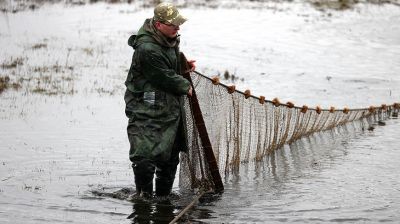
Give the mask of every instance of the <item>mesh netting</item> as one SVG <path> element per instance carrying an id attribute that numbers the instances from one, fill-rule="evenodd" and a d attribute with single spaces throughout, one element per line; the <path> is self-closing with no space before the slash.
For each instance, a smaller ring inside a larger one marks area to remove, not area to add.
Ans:
<path id="1" fill-rule="evenodd" d="M 370 124 L 387 118 L 390 114 L 398 113 L 399 104 L 387 105 L 358 109 L 345 109 L 337 110 L 333 108 L 328 109 L 301 107 L 297 107 L 290 103 L 282 104 L 276 98 L 272 101 L 265 101 L 263 97 L 253 97 L 248 91 L 244 92 L 236 91 L 233 86 L 227 86 L 219 83 L 218 79 L 211 79 L 195 71 L 191 76 L 201 111 L 218 167 L 221 175 L 239 169 L 240 164 L 251 161 L 259 161 L 275 150 L 302 137 L 318 132 L 336 127 L 355 120 L 363 119 Z M 181 155 L 180 187 L 185 189 L 208 188 L 215 186 L 212 177 L 200 136 L 207 133 L 200 133 L 195 123 L 192 101 L 186 100 L 186 119 L 189 147 L 189 152 Z"/>

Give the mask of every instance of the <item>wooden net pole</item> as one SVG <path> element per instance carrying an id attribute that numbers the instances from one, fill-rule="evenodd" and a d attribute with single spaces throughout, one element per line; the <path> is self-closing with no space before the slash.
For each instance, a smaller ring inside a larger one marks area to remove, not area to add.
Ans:
<path id="1" fill-rule="evenodd" d="M 197 130 L 198 128 L 199 135 L 204 152 L 209 168 L 210 174 L 211 174 L 215 189 L 216 192 L 223 192 L 224 188 L 219 170 L 214 153 L 213 154 L 212 146 L 208 134 L 203 117 L 197 97 L 196 92 L 194 88 L 190 74 L 190 67 L 184 54 L 180 52 L 180 57 L 181 73 L 185 78 L 189 80 L 193 88 L 192 95 L 189 99 L 190 104 L 194 118 L 195 123 Z"/>

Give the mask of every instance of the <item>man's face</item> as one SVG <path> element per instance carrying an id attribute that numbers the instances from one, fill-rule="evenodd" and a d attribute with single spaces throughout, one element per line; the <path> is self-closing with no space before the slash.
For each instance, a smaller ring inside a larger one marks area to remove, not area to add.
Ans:
<path id="1" fill-rule="evenodd" d="M 175 38 L 177 35 L 180 28 L 178 27 L 180 26 L 176 26 L 172 24 L 170 24 L 162 23 L 158 21 L 156 21 L 155 25 L 158 30 L 167 37 L 170 38 Z"/>

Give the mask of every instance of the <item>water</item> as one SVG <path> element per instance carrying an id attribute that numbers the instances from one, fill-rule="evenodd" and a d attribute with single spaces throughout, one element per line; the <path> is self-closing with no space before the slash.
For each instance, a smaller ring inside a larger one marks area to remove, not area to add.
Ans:
<path id="1" fill-rule="evenodd" d="M 400 219 L 398 212 L 400 197 L 399 190 L 400 174 L 394 170 L 399 169 L 398 159 L 400 158 L 397 137 L 400 130 L 398 120 L 389 120 L 387 126 L 377 129 L 373 132 L 362 131 L 359 124 L 351 125 L 303 139 L 275 153 L 256 168 L 252 165 L 244 166 L 239 174 L 230 176 L 225 183 L 226 190 L 220 200 L 198 207 L 212 210 L 211 219 L 202 219 L 207 223 L 274 223 L 283 222 L 306 223 L 337 222 L 349 223 L 354 222 L 372 223 L 385 222 L 397 223 Z"/>
<path id="2" fill-rule="evenodd" d="M 127 155 L 128 144 L 125 140 L 125 120 L 119 109 L 123 107 L 123 102 L 116 96 L 96 98 L 75 96 L 61 97 L 53 97 L 29 96 L 29 113 L 12 116 L 13 111 L 8 111 L 9 118 L 2 118 L 0 134 L 1 152 L 0 223 L 129 223 L 140 220 L 144 221 L 155 220 L 160 223 L 165 223 L 177 215 L 180 209 L 189 204 L 192 196 L 176 196 L 170 201 L 155 201 L 145 202 L 138 200 L 131 202 L 124 199 L 113 198 L 108 195 L 93 194 L 93 191 L 107 193 L 133 187 L 133 177 Z M 224 180 L 225 192 L 219 197 L 207 197 L 185 216 L 182 220 L 209 223 L 238 223 L 309 222 L 313 223 L 328 222 L 362 222 L 373 223 L 386 221 L 395 223 L 399 221 L 400 182 L 399 165 L 398 136 L 400 127 L 398 118 L 386 121 L 387 126 L 377 126 L 373 132 L 362 130 L 362 123 L 358 122 L 342 127 L 305 138 L 281 149 L 260 163 L 243 165 L 238 173 L 228 175 Z M 21 93 L 7 92 L 2 97 L 18 108 L 23 106 L 11 101 Z M 178 193 L 177 182 L 173 190 Z M 135 219 L 125 219 L 132 214 Z"/>
<path id="3" fill-rule="evenodd" d="M 100 104 L 95 104 L 97 98 L 67 97 L 55 97 L 27 96 L 29 101 L 22 100 L 22 105 L 8 101 L 8 103 L 17 107 L 23 107 L 28 111 L 26 115 L 19 115 L 15 118 L 3 118 L 1 122 L 1 166 L 1 223 L 94 223 L 107 223 L 125 218 L 131 208 L 131 203 L 125 201 L 97 198 L 89 191 L 100 189 L 118 189 L 122 186 L 132 186 L 132 176 L 127 158 L 126 143 L 120 136 L 125 136 L 124 126 L 114 125 L 122 122 L 123 118 L 120 114 L 121 102 L 114 98 L 108 99 L 102 98 L 101 103 L 115 106 L 102 108 Z M 20 101 L 20 94 L 15 93 Z M 7 96 L 3 96 L 2 103 Z M 12 110 L 8 113 L 13 114 Z"/>
<path id="4" fill-rule="evenodd" d="M 127 121 L 123 111 L 123 83 L 130 61 L 132 51 L 126 45 L 127 38 L 151 13 L 151 9 L 140 9 L 133 5 L 118 5 L 97 4 L 83 7 L 46 6 L 40 10 L 1 15 L 0 22 L 1 64 L 16 57 L 23 57 L 23 65 L 13 69 L 0 69 L 0 75 L 9 75 L 12 80 L 24 79 L 20 91 L 8 90 L 0 94 L 0 223 L 120 223 L 149 222 L 154 219 L 156 223 L 168 222 L 192 199 L 193 195 L 176 195 L 169 200 L 142 201 L 113 198 L 111 192 L 133 188 L 133 176 L 128 158 L 128 143 L 125 131 Z M 398 41 L 400 17 L 396 6 L 361 6 L 357 10 L 345 12 L 332 12 L 331 16 L 298 4 L 275 4 L 269 9 L 183 9 L 192 19 L 182 29 L 182 48 L 190 58 L 197 59 L 198 69 L 210 75 L 227 69 L 245 80 L 237 82 L 242 90 L 247 87 L 270 98 L 277 96 L 301 103 L 356 107 L 398 101 L 400 43 Z M 390 119 L 385 126 L 379 126 L 373 131 L 363 131 L 360 122 L 305 138 L 276 152 L 261 163 L 243 165 L 238 173 L 231 174 L 224 179 L 225 191 L 222 195 L 205 198 L 183 217 L 183 221 L 211 223 L 337 222 L 354 223 L 399 222 L 400 194 L 398 136 L 400 132 L 399 119 Z M 54 91 L 54 95 L 31 93 L 41 85 Z M 246 19 L 238 20 L 231 26 L 230 20 L 244 14 Z M 39 42 L 48 46 L 37 50 L 31 48 Z M 35 68 L 48 68 L 47 72 L 35 72 Z M 179 193 L 176 181 L 173 192 Z M 54 65 L 63 72 L 54 72 Z M 39 79 L 25 81 L 31 76 Z"/>

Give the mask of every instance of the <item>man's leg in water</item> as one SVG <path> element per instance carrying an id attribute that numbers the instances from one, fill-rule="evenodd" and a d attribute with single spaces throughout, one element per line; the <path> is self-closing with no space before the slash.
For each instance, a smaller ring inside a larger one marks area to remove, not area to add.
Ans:
<path id="1" fill-rule="evenodd" d="M 171 192 L 177 169 L 177 166 L 179 162 L 179 152 L 180 152 L 176 144 L 174 144 L 171 155 L 169 161 L 165 162 L 159 162 L 157 163 L 156 172 L 156 178 L 155 182 L 156 186 L 156 195 L 159 196 L 168 196 Z"/>
<path id="2" fill-rule="evenodd" d="M 148 159 L 136 159 L 132 162 L 132 166 L 134 174 L 136 189 L 138 195 L 149 197 L 152 196 L 153 192 L 153 181 L 155 170 L 155 166 L 154 162 Z"/>

